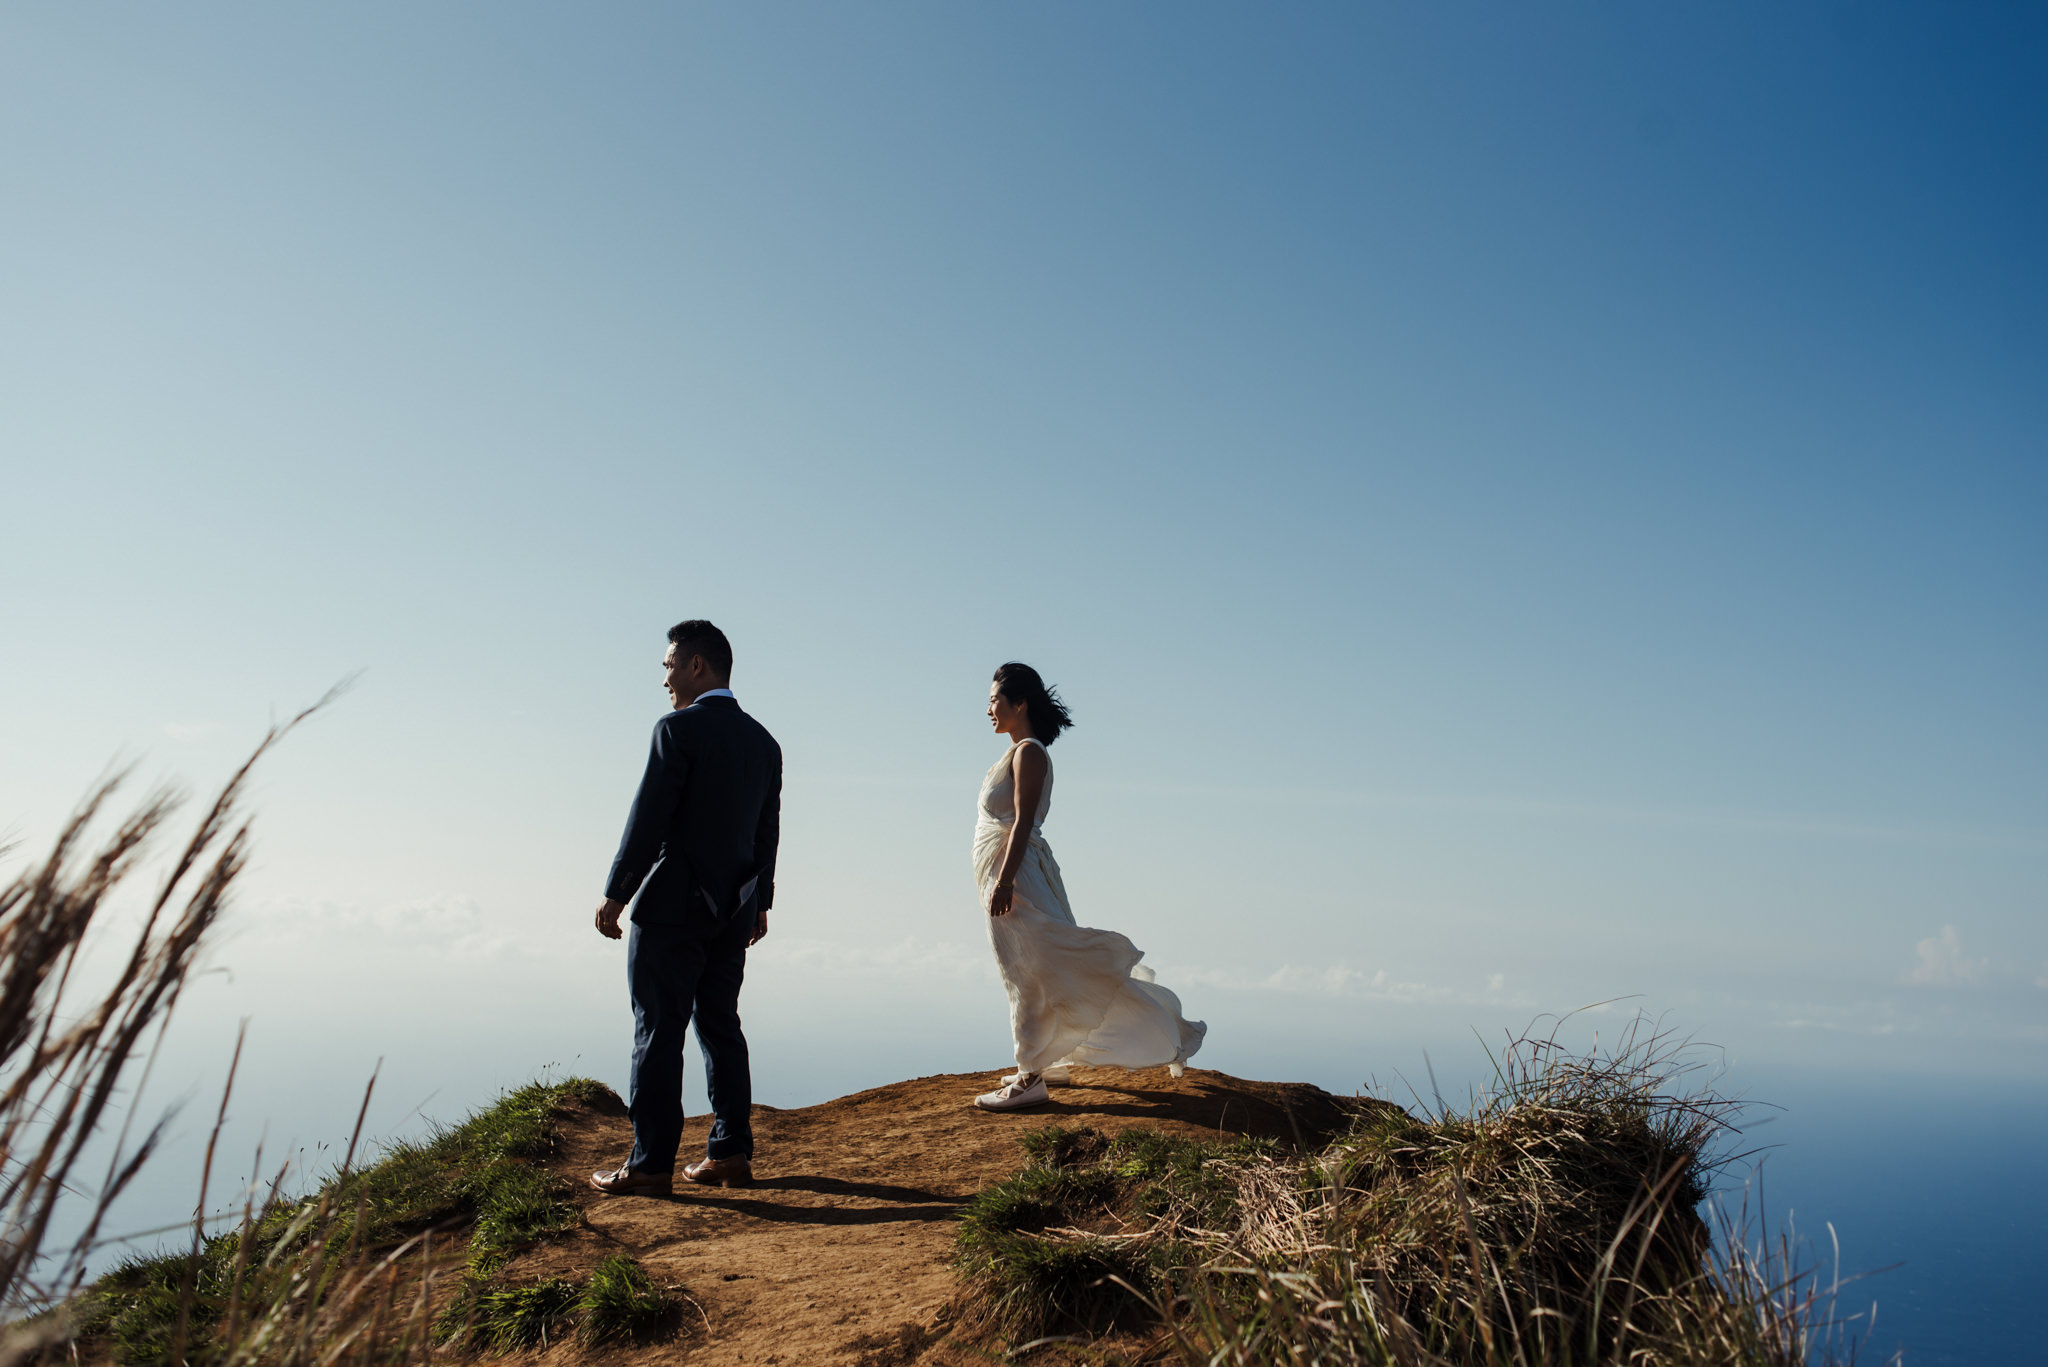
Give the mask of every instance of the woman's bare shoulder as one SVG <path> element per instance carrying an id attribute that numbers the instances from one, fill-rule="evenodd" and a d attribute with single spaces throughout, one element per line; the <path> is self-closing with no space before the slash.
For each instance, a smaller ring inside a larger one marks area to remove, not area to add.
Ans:
<path id="1" fill-rule="evenodd" d="M 1018 772 L 1042 773 L 1049 770 L 1049 756 L 1043 743 L 1031 739 L 1017 743 L 1012 752 L 1012 762 Z"/>

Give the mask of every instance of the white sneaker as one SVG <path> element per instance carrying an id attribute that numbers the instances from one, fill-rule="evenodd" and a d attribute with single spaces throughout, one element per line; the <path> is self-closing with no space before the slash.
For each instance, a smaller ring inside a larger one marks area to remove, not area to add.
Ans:
<path id="1" fill-rule="evenodd" d="M 974 1103 L 979 1108 L 992 1111 L 1007 1111 L 1048 1103 L 1051 1097 L 1042 1077 L 1021 1088 L 1015 1080 L 1006 1081 L 1004 1086 L 995 1091 L 977 1096 Z"/>
<path id="2" fill-rule="evenodd" d="M 1067 1086 L 1072 1082 L 1068 1067 L 1054 1066 L 1045 1069 L 1039 1075 L 1042 1081 L 1049 1087 L 1053 1085 Z M 1027 1075 L 1020 1071 L 1004 1076 L 1000 1081 L 1006 1085 L 1014 1084 Z"/>

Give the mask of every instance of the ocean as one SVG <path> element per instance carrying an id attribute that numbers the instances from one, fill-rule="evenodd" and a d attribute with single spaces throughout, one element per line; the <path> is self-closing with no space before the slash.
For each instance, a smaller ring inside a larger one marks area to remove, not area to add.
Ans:
<path id="1" fill-rule="evenodd" d="M 1757 1112 L 1745 1139 L 1769 1145 L 1752 1180 L 1751 1201 L 1804 1236 L 1826 1265 L 1834 1261 L 1829 1225 L 1840 1245 L 1840 1272 L 1853 1280 L 1839 1294 L 1840 1313 L 1875 1318 L 1855 1325 L 1861 1362 L 1882 1362 L 1897 1352 L 1917 1367 L 1976 1367 L 2047 1360 L 2036 1319 L 2044 1261 L 2040 1243 L 2048 1222 L 2048 1086 L 1919 1078 L 1851 1087 L 1836 1079 L 1791 1076 L 1763 1080 L 1754 1094 L 1778 1097 L 1782 1112 Z"/>
<path id="2" fill-rule="evenodd" d="M 1826 1281 L 1842 1278 L 1838 1307 L 1866 1365 L 1899 1356 L 1917 1367 L 1960 1367 L 2040 1360 L 2035 1309 L 2041 1231 L 2048 1226 L 2048 1172 L 2043 1166 L 2048 1084 L 1873 1074 L 1862 1079 L 1782 1068 L 1726 1077 L 1727 1089 L 1755 1099 L 1730 1150 L 1758 1149 L 1755 1158 L 1727 1169 L 1717 1201 L 1764 1214 L 1770 1231 L 1792 1230 Z M 253 1172 L 253 1149 L 262 1142 L 265 1172 L 287 1155 L 315 1175 L 338 1162 L 372 1067 L 384 1060 L 366 1131 L 373 1144 L 456 1118 L 540 1073 L 593 1075 L 623 1090 L 629 1025 L 622 1002 L 602 993 L 585 1006 L 512 1018 L 449 1012 L 446 1002 L 402 996 L 352 1022 L 307 1019 L 281 1030 L 274 1010 L 252 1030 L 208 1204 L 218 1211 Z M 786 993 L 765 985 L 748 1012 L 758 1102 L 799 1107 L 907 1077 L 1001 1067 L 1006 1041 L 1000 992 L 990 983 L 968 980 L 915 990 L 829 991 L 820 983 Z M 1270 1019 L 1263 1029 L 1244 1018 L 1213 1034 L 1198 1063 L 1242 1076 L 1307 1081 L 1347 1094 L 1370 1082 L 1378 1094 L 1411 1103 L 1401 1090 L 1430 1070 L 1453 1098 L 1483 1076 L 1469 1032 L 1460 1051 L 1448 1031 L 1400 1040 Z M 120 1208 L 113 1227 L 134 1232 L 191 1218 L 201 1156 L 235 1029 L 232 994 L 207 1009 L 206 994 L 162 1064 L 145 1113 L 169 1098 L 186 1102 L 170 1142 Z M 685 1102 L 694 1114 L 704 1106 L 693 1052 Z M 129 1246 L 103 1248 L 95 1265 L 106 1268 Z M 1380 1058 L 1371 1074 L 1354 1060 Z"/>

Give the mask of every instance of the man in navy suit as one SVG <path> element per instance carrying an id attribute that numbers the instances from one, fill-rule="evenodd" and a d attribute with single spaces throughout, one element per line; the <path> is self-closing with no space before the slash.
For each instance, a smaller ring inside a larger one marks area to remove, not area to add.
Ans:
<path id="1" fill-rule="evenodd" d="M 598 932 L 617 940 L 626 903 L 633 902 L 626 963 L 635 1024 L 629 1106 L 634 1132 L 634 1150 L 621 1168 L 592 1175 L 592 1186 L 609 1194 L 669 1194 L 683 1126 L 682 1087 L 684 1034 L 694 1019 L 714 1117 L 705 1158 L 684 1168 L 686 1181 L 733 1187 L 751 1182 L 751 1086 L 747 1047 L 737 1009 L 747 949 L 766 934 L 779 832 L 781 750 L 767 730 L 741 710 L 729 686 L 733 654 L 725 636 L 709 621 L 689 620 L 669 629 L 663 681 L 673 707 L 656 725 L 649 759 L 595 918 Z"/>

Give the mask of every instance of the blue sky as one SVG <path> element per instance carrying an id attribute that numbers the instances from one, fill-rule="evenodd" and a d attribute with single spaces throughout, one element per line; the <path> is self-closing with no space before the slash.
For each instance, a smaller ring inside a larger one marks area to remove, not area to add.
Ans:
<path id="1" fill-rule="evenodd" d="M 259 796 L 261 860 L 167 1086 L 219 1069 L 237 1016 L 253 1016 L 250 1107 L 289 1133 L 385 1056 L 393 1108 L 453 1108 L 553 1061 L 622 1082 L 627 1024 L 618 953 L 587 928 L 655 715 L 663 629 L 685 615 L 719 620 L 738 649 L 737 692 L 783 741 L 790 771 L 779 921 L 748 989 L 764 1096 L 791 1105 L 911 1074 L 999 1066 L 1006 1032 L 966 861 L 989 671 L 1012 656 L 1039 664 L 1074 704 L 1049 829 L 1082 919 L 1129 932 L 1211 1028 L 1204 1064 L 1342 1086 L 1407 1074 L 1544 1012 L 1624 995 L 1725 1049 L 1738 1085 L 1807 1073 L 2048 1079 L 2048 651 L 2044 347 L 2048 16 L 2022 6 L 927 6 L 13 7 L 0 28 L 0 443 L 9 531 L 0 545 L 0 823 L 34 848 L 111 756 L 212 785 L 276 715 L 362 669 L 356 689 L 276 757 Z"/>

